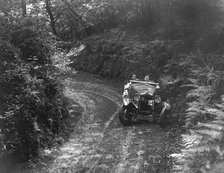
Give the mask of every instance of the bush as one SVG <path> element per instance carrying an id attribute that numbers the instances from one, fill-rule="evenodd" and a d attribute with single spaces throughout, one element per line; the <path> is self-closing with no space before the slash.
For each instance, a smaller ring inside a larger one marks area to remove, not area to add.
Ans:
<path id="1" fill-rule="evenodd" d="M 90 42 L 87 42 L 85 46 L 85 50 L 79 55 L 76 57 L 72 57 L 75 59 L 73 64 L 71 65 L 78 70 L 81 70 L 90 72 L 96 74 L 98 74 L 104 77 L 110 77 L 112 78 L 121 76 L 124 69 L 124 62 L 121 57 L 123 52 L 122 51 L 123 45 L 112 41 L 100 40 L 96 40 L 98 41 L 94 41 L 94 43 Z"/>
<path id="2" fill-rule="evenodd" d="M 193 173 L 200 172 L 206 173 L 213 172 L 221 173 L 223 168 L 221 165 L 223 164 L 223 148 L 224 110 L 224 106 L 223 101 L 220 100 L 220 95 L 224 95 L 223 84 L 224 84 L 222 76 L 223 72 L 213 70 L 220 66 L 214 62 L 215 56 L 207 57 L 201 57 L 201 55 L 195 55 L 188 58 L 192 60 L 188 65 L 192 67 L 188 74 L 187 81 L 182 87 L 188 89 L 186 96 L 186 100 L 187 106 L 185 117 L 185 126 L 189 133 L 182 136 L 182 140 L 183 148 L 180 155 L 181 157 L 177 158 L 177 171 L 174 166 L 174 172 L 178 172 L 180 167 L 182 172 L 186 173 L 191 172 Z M 203 67 L 201 62 L 197 60 L 202 58 L 207 60 L 205 61 L 210 64 L 211 61 L 215 68 L 210 69 L 209 66 Z"/>
<path id="3" fill-rule="evenodd" d="M 76 69 L 86 71 L 91 73 L 98 74 L 104 77 L 114 78 L 127 79 L 131 73 L 136 73 L 142 79 L 146 74 L 150 74 L 154 80 L 158 80 L 160 75 L 160 74 L 164 72 L 165 66 L 172 57 L 172 52 L 169 48 L 169 44 L 163 41 L 143 42 L 130 41 L 130 42 L 121 41 L 122 38 L 116 38 L 117 32 L 113 33 L 111 30 L 112 37 L 108 38 L 101 38 L 94 36 L 85 40 L 81 46 L 84 48 L 79 52 L 70 57 L 74 63 L 70 65 Z"/>
<path id="4" fill-rule="evenodd" d="M 51 64 L 49 54 L 49 48 L 44 43 L 36 32 L 28 28 L 18 30 L 12 34 L 11 45 L 9 42 L 0 40 L 1 71 L 0 75 L 1 97 L 1 116 L 0 120 L 2 125 L 1 128 L 1 154 L 7 154 L 15 156 L 20 160 L 26 160 L 29 158 L 38 154 L 38 150 L 42 147 L 47 147 L 51 145 L 55 135 L 60 132 L 64 120 L 68 115 L 66 107 L 66 103 L 62 93 L 63 89 L 59 79 L 57 79 L 55 68 Z"/>

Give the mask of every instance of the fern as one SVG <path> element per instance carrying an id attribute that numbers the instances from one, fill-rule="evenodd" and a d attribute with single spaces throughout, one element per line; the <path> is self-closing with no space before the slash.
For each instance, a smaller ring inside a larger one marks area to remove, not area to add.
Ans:
<path id="1" fill-rule="evenodd" d="M 218 124 L 214 123 L 213 124 L 211 123 L 198 123 L 198 127 L 206 128 L 209 129 L 216 130 L 220 132 L 223 128 L 223 125 Z"/>
<path id="2" fill-rule="evenodd" d="M 174 166 L 173 172 L 177 172 L 192 173 L 196 172 L 211 173 L 223 173 L 224 168 L 222 164 L 224 163 L 224 151 L 223 147 L 224 135 L 224 104 L 214 104 L 214 99 L 217 94 L 217 89 L 216 88 L 221 80 L 216 78 L 218 77 L 211 74 L 201 68 L 199 68 L 191 71 L 193 72 L 190 75 L 189 84 L 184 84 L 183 88 L 184 87 L 189 87 L 191 88 L 186 97 L 189 100 L 187 104 L 188 108 L 186 110 L 186 127 L 191 129 L 190 134 L 186 135 L 182 135 L 182 146 L 183 148 L 180 154 L 171 156 L 176 159 L 176 166 Z"/>

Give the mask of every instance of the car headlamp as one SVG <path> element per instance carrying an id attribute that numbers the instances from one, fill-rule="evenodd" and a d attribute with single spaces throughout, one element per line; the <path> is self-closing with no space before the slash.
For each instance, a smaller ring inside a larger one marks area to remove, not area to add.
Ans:
<path id="1" fill-rule="evenodd" d="M 155 96 L 155 101 L 156 103 L 160 103 L 161 101 L 161 97 L 158 95 Z"/>
<path id="2" fill-rule="evenodd" d="M 128 91 L 126 90 L 124 90 L 123 95 L 123 97 L 127 97 L 128 95 Z"/>
<path id="3" fill-rule="evenodd" d="M 160 89 L 160 86 L 158 85 L 156 85 L 156 89 Z"/>
<path id="4" fill-rule="evenodd" d="M 123 95 L 123 102 L 126 107 L 130 102 L 128 91 L 129 90 L 124 90 Z"/>
<path id="5" fill-rule="evenodd" d="M 127 95 L 123 97 L 123 102 L 126 107 L 130 102 L 130 100 L 128 96 Z"/>
<path id="6" fill-rule="evenodd" d="M 140 102 L 140 95 L 135 95 L 134 98 L 134 100 L 138 102 L 139 100 Z"/>

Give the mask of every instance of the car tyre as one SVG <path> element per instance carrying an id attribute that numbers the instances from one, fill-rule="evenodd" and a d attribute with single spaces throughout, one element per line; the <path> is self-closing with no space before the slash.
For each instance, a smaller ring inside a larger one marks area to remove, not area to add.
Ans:
<path id="1" fill-rule="evenodd" d="M 165 128 L 167 126 L 168 120 L 168 112 L 165 107 L 164 107 L 161 112 L 160 114 L 159 123 L 160 127 Z"/>
<path id="2" fill-rule="evenodd" d="M 122 124 L 126 126 L 131 124 L 131 120 L 130 115 L 128 109 L 123 106 L 120 108 L 119 115 L 119 119 Z"/>

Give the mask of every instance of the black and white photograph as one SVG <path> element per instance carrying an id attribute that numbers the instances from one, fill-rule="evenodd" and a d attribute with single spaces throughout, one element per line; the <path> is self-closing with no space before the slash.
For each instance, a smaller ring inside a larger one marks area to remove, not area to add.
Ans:
<path id="1" fill-rule="evenodd" d="M 224 0 L 0 0 L 0 173 L 224 173 Z"/>

